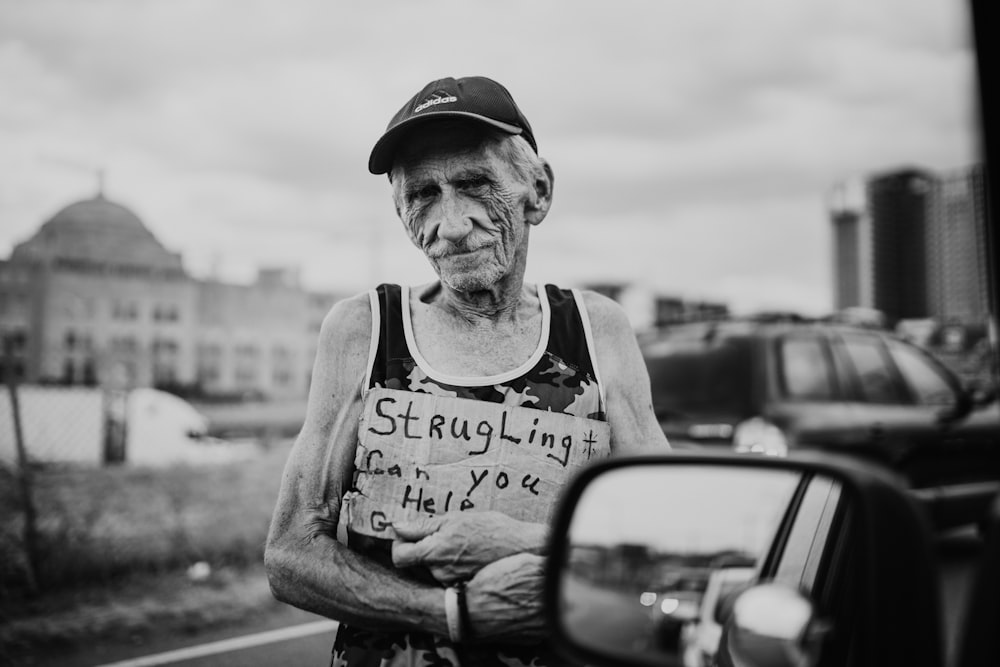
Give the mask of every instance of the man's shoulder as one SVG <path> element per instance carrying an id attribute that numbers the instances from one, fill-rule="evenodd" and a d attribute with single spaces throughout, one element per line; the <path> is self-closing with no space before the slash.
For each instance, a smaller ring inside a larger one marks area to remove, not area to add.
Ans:
<path id="1" fill-rule="evenodd" d="M 372 321 L 372 313 L 369 292 L 364 292 L 339 300 L 329 310 L 322 323 L 320 337 L 325 341 L 334 341 L 342 343 L 359 342 L 367 342 L 370 336 Z"/>
<path id="2" fill-rule="evenodd" d="M 583 301 L 589 312 L 594 311 L 600 314 L 606 314 L 610 316 L 614 316 L 620 314 L 624 315 L 624 311 L 616 301 L 599 292 L 592 289 L 569 287 L 569 288 L 553 283 L 538 283 L 539 289 L 555 290 L 568 298 L 572 298 L 572 293 L 577 293 L 582 297 Z"/>
<path id="3" fill-rule="evenodd" d="M 621 305 L 610 297 L 593 290 L 582 289 L 580 292 L 590 321 L 596 333 L 606 332 L 611 333 L 619 333 L 626 329 L 631 332 L 631 326 L 627 316 Z"/>

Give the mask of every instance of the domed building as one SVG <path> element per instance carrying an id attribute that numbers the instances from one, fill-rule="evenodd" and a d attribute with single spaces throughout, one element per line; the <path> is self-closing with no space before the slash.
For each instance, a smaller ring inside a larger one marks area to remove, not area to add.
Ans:
<path id="1" fill-rule="evenodd" d="M 169 252 L 135 214 L 124 206 L 110 201 L 100 193 L 94 198 L 77 202 L 65 207 L 44 223 L 33 237 L 15 247 L 11 257 L 11 261 L 40 262 L 57 262 L 93 267 L 116 267 L 129 266 L 141 273 L 155 273 L 185 277 L 180 254 Z"/>
<path id="2" fill-rule="evenodd" d="M 306 391 L 319 323 L 336 297 L 329 294 L 310 294 L 299 286 L 296 274 L 280 269 L 262 270 L 255 285 L 237 285 L 195 279 L 185 272 L 181 255 L 166 248 L 134 212 L 98 193 L 95 197 L 70 204 L 45 221 L 32 237 L 15 246 L 8 261 L 0 261 L 0 334 L 5 342 L 12 373 L 26 382 L 173 388 L 201 394 L 250 394 L 279 397 L 302 396 Z"/>

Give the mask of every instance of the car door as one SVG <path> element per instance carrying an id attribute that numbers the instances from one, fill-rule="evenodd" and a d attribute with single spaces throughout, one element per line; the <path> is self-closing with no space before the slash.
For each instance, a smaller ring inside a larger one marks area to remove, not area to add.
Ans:
<path id="1" fill-rule="evenodd" d="M 940 517 L 948 523 L 956 523 L 962 514 L 977 514 L 985 510 L 988 500 L 1000 490 L 1000 415 L 996 402 L 975 409 L 969 414 L 953 420 L 943 420 L 939 417 L 957 404 L 960 390 L 957 378 L 940 363 L 915 346 L 892 338 L 886 338 L 887 349 L 906 386 L 914 405 L 913 409 L 929 412 L 932 424 L 925 430 L 914 433 L 911 437 L 915 443 L 905 464 L 914 486 L 925 490 L 924 499 L 934 504 L 932 509 L 935 513 L 953 515 Z"/>
<path id="2" fill-rule="evenodd" d="M 868 424 L 859 416 L 853 402 L 853 395 L 835 371 L 834 357 L 825 335 L 818 331 L 796 331 L 777 337 L 774 342 L 773 378 L 767 384 L 774 389 L 774 397 L 768 402 L 769 410 L 768 418 L 784 430 L 791 446 L 821 448 L 844 453 L 867 447 L 869 443 Z"/>
<path id="3" fill-rule="evenodd" d="M 841 333 L 831 338 L 831 345 L 838 362 L 838 374 L 847 394 L 853 414 L 864 430 L 864 449 L 855 452 L 865 457 L 878 461 L 904 476 L 911 485 L 926 483 L 927 476 L 916 450 L 918 445 L 926 446 L 935 440 L 928 436 L 937 430 L 936 415 L 941 408 L 915 404 L 889 354 L 882 336 L 875 332 L 859 330 Z"/>
<path id="4" fill-rule="evenodd" d="M 950 372 L 914 348 L 891 337 L 875 332 L 842 332 L 834 346 L 843 373 L 854 397 L 854 410 L 868 431 L 869 457 L 880 461 L 902 476 L 927 504 L 937 525 L 942 527 L 975 521 L 996 489 L 992 480 L 998 479 L 995 444 L 996 428 L 987 415 L 975 415 L 956 421 L 941 420 L 941 416 L 959 401 L 959 382 Z"/>

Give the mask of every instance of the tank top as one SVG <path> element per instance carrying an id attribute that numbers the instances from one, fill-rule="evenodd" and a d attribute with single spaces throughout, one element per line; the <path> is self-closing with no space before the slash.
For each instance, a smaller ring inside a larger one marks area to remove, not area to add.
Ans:
<path id="1" fill-rule="evenodd" d="M 370 293 L 372 332 L 368 365 L 362 393 L 378 387 L 484 401 L 563 413 L 568 415 L 605 421 L 605 398 L 599 376 L 588 314 L 580 292 L 549 285 L 538 285 L 537 292 L 542 314 L 541 334 L 533 354 L 515 369 L 486 377 L 452 376 L 435 371 L 421 354 L 415 342 L 409 306 L 409 287 L 383 283 Z M 543 645 L 454 645 L 446 638 L 425 633 L 373 631 L 342 624 L 334 642 L 332 666 L 395 667 L 399 665 L 481 665 L 485 667 L 550 666 L 568 664 Z M 389 541 L 350 533 L 346 534 L 349 546 L 388 567 L 392 567 Z M 409 570 L 403 575 L 429 583 L 433 581 L 429 573 Z"/>

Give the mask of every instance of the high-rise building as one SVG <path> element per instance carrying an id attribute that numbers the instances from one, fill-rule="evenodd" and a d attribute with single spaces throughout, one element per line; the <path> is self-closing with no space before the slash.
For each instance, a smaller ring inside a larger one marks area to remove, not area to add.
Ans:
<path id="1" fill-rule="evenodd" d="M 929 310 L 932 315 L 946 321 L 969 322 L 977 319 L 988 310 L 988 272 L 984 201 L 984 174 L 981 166 L 940 174 L 935 186 L 927 238 L 928 284 Z"/>
<path id="2" fill-rule="evenodd" d="M 935 177 L 929 172 L 916 169 L 905 169 L 875 176 L 869 179 L 866 188 L 868 211 L 871 221 L 871 234 L 873 285 L 872 307 L 884 313 L 892 320 L 928 317 L 926 250 L 926 237 L 928 226 L 929 203 Z"/>
<path id="3" fill-rule="evenodd" d="M 870 218 L 865 205 L 864 184 L 859 181 L 846 181 L 836 185 L 831 192 L 829 210 L 833 227 L 834 307 L 839 310 L 855 306 L 873 307 L 873 276 L 871 260 L 871 245 Z"/>
<path id="4" fill-rule="evenodd" d="M 987 287 L 983 201 L 983 178 L 981 166 L 943 174 L 912 167 L 869 176 L 859 188 L 846 182 L 835 186 L 830 194 L 829 213 L 833 228 L 834 300 L 838 309 L 860 306 L 881 311 L 891 321 L 932 317 L 951 321 L 972 322 L 981 320 L 987 311 Z"/>

